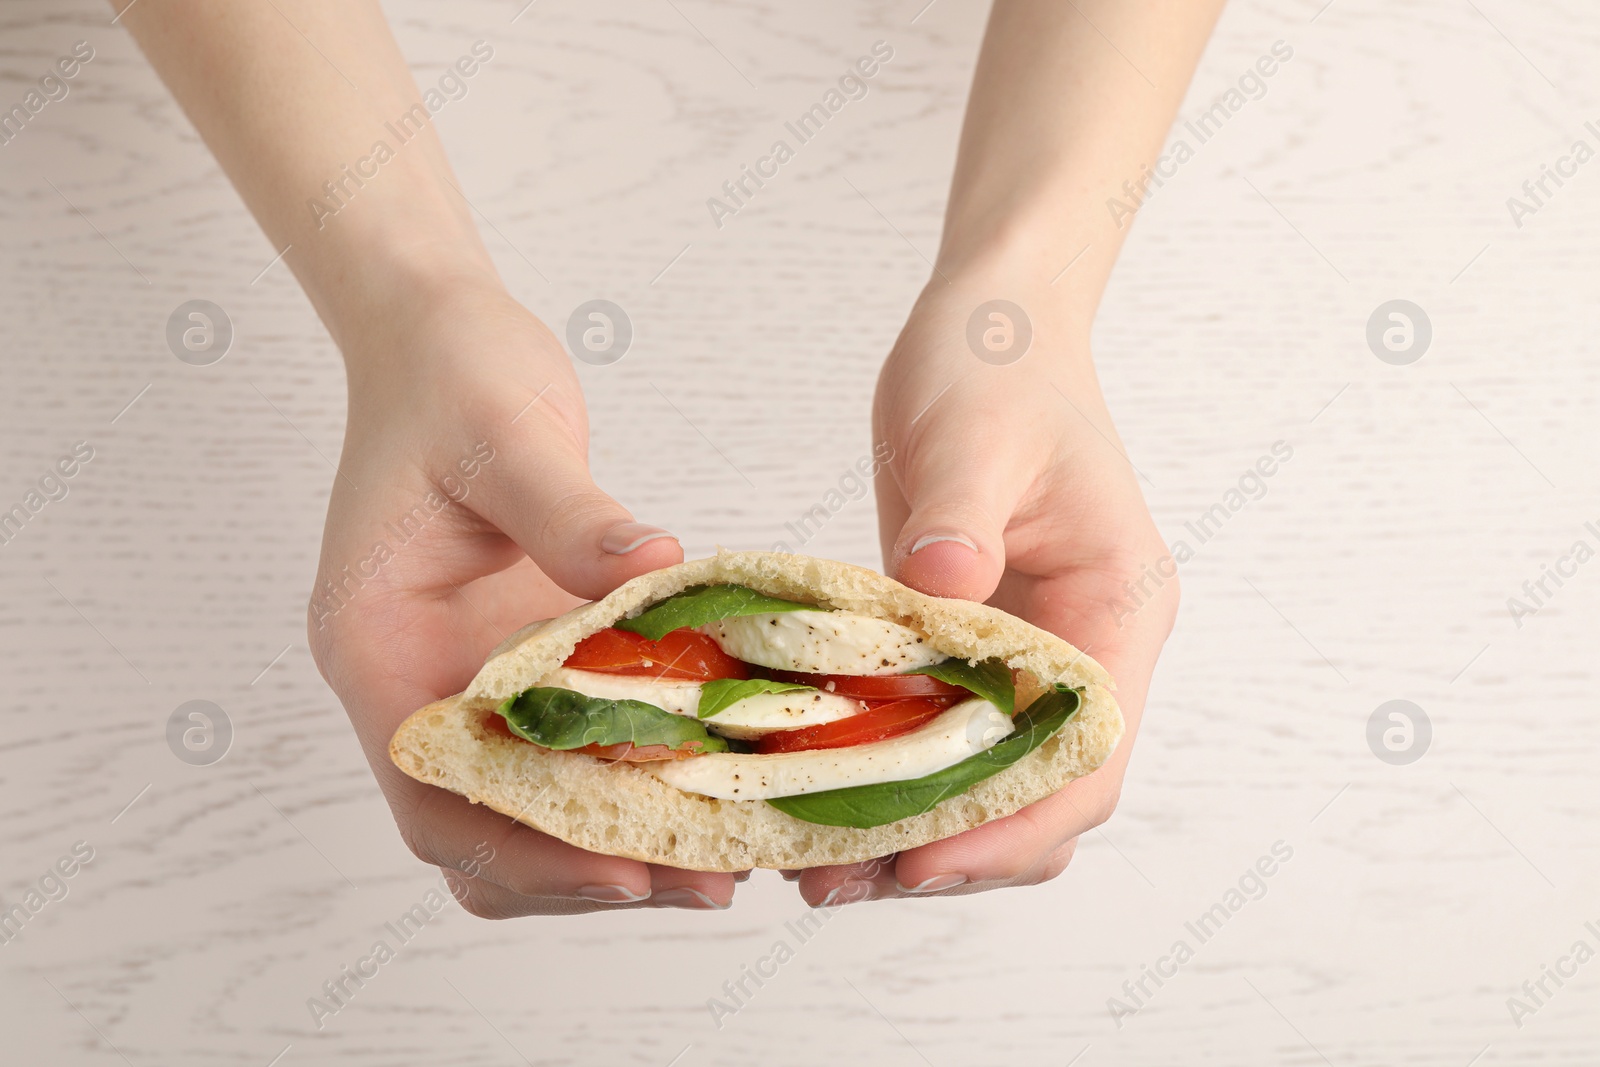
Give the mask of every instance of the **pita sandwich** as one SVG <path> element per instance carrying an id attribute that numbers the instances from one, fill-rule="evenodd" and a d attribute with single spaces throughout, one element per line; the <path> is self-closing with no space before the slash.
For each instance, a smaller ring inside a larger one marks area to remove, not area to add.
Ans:
<path id="1" fill-rule="evenodd" d="M 692 870 L 794 869 L 867 860 L 933 842 L 1014 813 L 1102 766 L 1122 736 L 1123 722 L 1105 669 L 1065 641 L 991 606 L 923 595 L 866 568 L 786 553 L 722 552 L 637 577 L 600 600 L 524 628 L 497 647 L 465 691 L 411 714 L 391 739 L 390 756 L 400 770 L 587 850 Z"/>

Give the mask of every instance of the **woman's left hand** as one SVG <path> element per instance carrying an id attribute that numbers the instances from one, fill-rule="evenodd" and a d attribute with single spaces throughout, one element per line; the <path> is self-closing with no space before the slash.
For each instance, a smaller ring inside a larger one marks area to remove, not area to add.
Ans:
<path id="1" fill-rule="evenodd" d="M 1135 471 L 1111 423 L 1089 359 L 1086 324 L 1071 321 L 1049 289 L 985 274 L 929 284 L 879 376 L 874 413 L 874 443 L 888 443 L 894 458 L 876 477 L 886 573 L 925 593 L 988 602 L 1068 640 L 1103 664 L 1114 678 L 1127 732 L 1102 769 L 1015 813 L 956 836 L 868 863 L 808 869 L 798 878 L 802 895 L 814 905 L 910 895 L 954 895 L 1046 881 L 1066 868 L 1080 835 L 1105 821 L 1116 805 L 1154 666 L 1178 610 L 1176 569 L 1142 499 Z M 999 295 L 1026 309 L 994 321 L 981 314 L 976 349 L 968 342 L 968 323 L 977 308 Z M 1023 318 L 1031 328 L 1031 344 L 1015 361 L 1023 329 Z"/>

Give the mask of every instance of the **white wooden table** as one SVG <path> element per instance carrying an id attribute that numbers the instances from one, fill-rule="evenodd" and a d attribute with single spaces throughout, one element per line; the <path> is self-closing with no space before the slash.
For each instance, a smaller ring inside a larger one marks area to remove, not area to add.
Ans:
<path id="1" fill-rule="evenodd" d="M 127 37 L 91 0 L 7 0 L 0 12 L 0 103 L 8 107 L 80 38 L 97 56 L 0 154 L 1 504 L 8 509 L 81 440 L 94 455 L 0 550 L 0 674 L 10 695 L 0 733 L 0 891 L 14 904 L 81 841 L 94 855 L 0 950 L 0 1060 L 69 1065 L 710 1064 L 1593 1064 L 1600 1039 L 1600 962 L 1587 962 L 1519 1020 L 1507 1005 L 1582 940 L 1600 950 L 1600 821 L 1595 820 L 1600 563 L 1588 562 L 1518 627 L 1506 603 L 1600 524 L 1595 476 L 1600 164 L 1584 166 L 1518 228 L 1505 201 L 1566 153 L 1597 113 L 1600 18 L 1580 3 L 1342 0 L 1234 6 L 1221 25 L 1182 114 L 1194 118 L 1279 39 L 1295 56 L 1144 208 L 1101 313 L 1096 341 L 1108 393 L 1160 524 L 1175 540 L 1280 439 L 1294 456 L 1186 565 L 1184 615 L 1163 661 L 1121 810 L 1051 886 L 963 899 L 880 903 L 840 911 L 720 1029 L 705 1005 L 806 911 L 777 875 L 757 874 L 725 914 L 632 913 L 487 925 L 450 909 L 426 926 L 319 1031 L 305 1005 L 434 882 L 403 848 L 340 710 L 306 654 L 302 618 L 345 408 L 335 350 L 274 252 Z M 422 80 L 483 38 L 496 56 L 438 120 L 513 291 L 553 323 L 595 296 L 627 307 L 639 337 L 623 363 L 580 368 L 593 410 L 597 476 L 640 514 L 683 533 L 691 556 L 723 544 L 766 548 L 868 448 L 869 386 L 932 255 L 984 6 L 956 0 L 888 4 L 536 4 L 514 22 L 521 0 L 394 1 L 390 14 Z M 879 38 L 896 51 L 873 85 L 720 230 L 703 203 Z M 179 363 L 162 335 L 172 309 L 195 297 L 221 304 L 238 330 L 227 358 L 206 368 Z M 225 708 L 236 735 L 224 761 L 198 768 L 173 758 L 163 731 L 176 706 L 197 698 Z M 1367 348 L 1367 317 L 1392 298 L 1426 309 L 1433 343 L 1418 363 L 1389 366 Z M 1424 708 L 1433 740 L 1417 762 L 1391 766 L 1368 749 L 1367 719 L 1391 698 Z M 877 563 L 871 506 L 846 506 L 808 548 L 844 560 Z M 1107 1006 L 1184 940 L 1194 954 L 1118 1023 Z M 1280 840 L 1293 856 L 1232 912 L 1227 892 Z M 1204 943 L 1187 926 L 1220 902 L 1228 918 Z M 737 470 L 657 395 L 652 382 L 703 427 Z"/>

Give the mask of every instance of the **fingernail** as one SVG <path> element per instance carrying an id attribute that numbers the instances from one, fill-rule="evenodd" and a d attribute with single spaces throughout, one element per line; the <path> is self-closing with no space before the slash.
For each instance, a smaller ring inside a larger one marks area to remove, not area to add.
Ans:
<path id="1" fill-rule="evenodd" d="M 852 881 L 836 887 L 825 896 L 819 907 L 828 908 L 856 902 L 868 901 L 874 899 L 876 892 L 872 883 L 861 881 Z"/>
<path id="2" fill-rule="evenodd" d="M 911 554 L 918 552 L 929 545 L 940 542 L 952 542 L 960 544 L 975 552 L 979 550 L 972 540 L 963 535 L 957 534 L 926 534 L 912 545 Z"/>
<path id="3" fill-rule="evenodd" d="M 618 525 L 609 530 L 601 539 L 600 546 L 606 553 L 619 555 L 626 554 L 653 540 L 674 537 L 669 531 L 653 525 L 635 522 L 626 522 Z"/>
<path id="4" fill-rule="evenodd" d="M 717 904 L 704 894 L 691 888 L 679 887 L 655 894 L 653 899 L 656 906 L 696 910 L 725 910 L 730 904 Z"/>
<path id="5" fill-rule="evenodd" d="M 782 878 L 787 882 L 793 882 L 798 880 L 801 876 L 803 872 L 800 870 L 785 870 L 781 871 Z"/>
<path id="6" fill-rule="evenodd" d="M 620 885 L 586 885 L 579 888 L 575 894 L 577 898 L 594 902 L 611 903 L 630 903 L 642 901 L 651 897 L 649 892 L 639 895 Z"/>
<path id="7" fill-rule="evenodd" d="M 969 880 L 964 874 L 950 873 L 932 877 L 913 887 L 898 885 L 900 891 L 906 893 L 932 893 L 950 889 L 965 883 Z"/>

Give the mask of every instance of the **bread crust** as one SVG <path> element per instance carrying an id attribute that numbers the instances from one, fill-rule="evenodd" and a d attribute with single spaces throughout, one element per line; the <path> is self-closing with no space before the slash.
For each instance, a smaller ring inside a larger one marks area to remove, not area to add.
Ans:
<path id="1" fill-rule="evenodd" d="M 1102 766 L 1120 739 L 1124 726 L 1109 676 L 1099 664 L 1059 638 L 987 605 L 926 596 L 865 568 L 792 554 L 722 551 L 712 558 L 692 561 L 635 578 L 601 600 L 520 630 L 497 648 L 463 693 L 422 708 L 402 723 L 389 745 L 392 762 L 412 778 L 448 789 L 586 850 L 695 870 L 793 869 L 861 861 L 929 843 L 1013 813 Z M 738 583 L 768 594 L 903 623 L 925 633 L 934 649 L 974 661 L 996 658 L 1023 672 L 1019 706 L 1054 682 L 1084 688 L 1084 703 L 1064 728 L 1021 761 L 921 815 L 869 829 L 826 826 L 795 819 L 763 801 L 720 800 L 682 792 L 637 766 L 556 752 L 507 736 L 488 724 L 499 703 L 529 687 L 566 660 L 580 640 L 694 584 Z"/>

